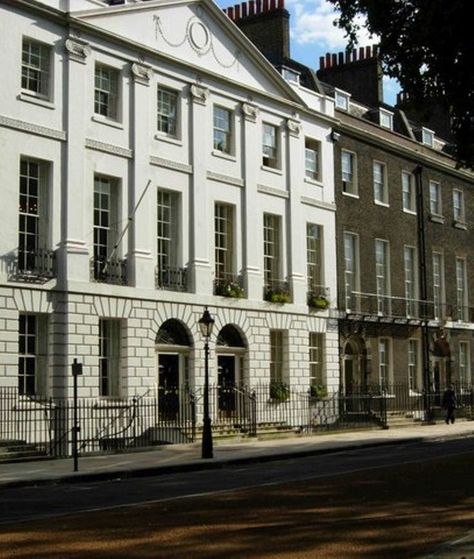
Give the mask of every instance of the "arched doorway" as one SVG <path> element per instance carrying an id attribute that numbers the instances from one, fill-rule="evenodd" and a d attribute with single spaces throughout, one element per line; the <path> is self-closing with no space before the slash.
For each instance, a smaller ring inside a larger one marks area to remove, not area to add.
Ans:
<path id="1" fill-rule="evenodd" d="M 184 325 L 176 319 L 169 319 L 162 324 L 156 337 L 155 344 L 157 355 L 157 380 L 158 402 L 161 418 L 174 419 L 178 416 L 180 402 L 180 393 L 189 383 L 189 357 L 192 341 Z"/>
<path id="2" fill-rule="evenodd" d="M 343 353 L 343 374 L 344 390 L 346 394 L 351 394 L 355 392 L 359 392 L 365 390 L 367 381 L 365 377 L 364 363 L 365 363 L 366 350 L 364 341 L 360 338 L 356 338 L 352 337 L 345 342 Z"/>
<path id="3" fill-rule="evenodd" d="M 235 411 L 237 402 L 237 388 L 243 384 L 243 359 L 246 352 L 246 344 L 243 337 L 237 328 L 232 325 L 227 325 L 222 328 L 217 337 L 216 345 L 216 349 L 218 365 L 218 407 L 219 413 L 224 415 L 231 414 Z"/>

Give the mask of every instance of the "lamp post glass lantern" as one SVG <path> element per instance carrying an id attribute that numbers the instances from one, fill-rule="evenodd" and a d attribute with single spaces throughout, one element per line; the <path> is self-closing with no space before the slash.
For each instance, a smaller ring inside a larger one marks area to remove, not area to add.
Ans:
<path id="1" fill-rule="evenodd" d="M 205 340 L 204 348 L 205 352 L 205 368 L 204 391 L 203 414 L 202 452 L 202 459 L 213 458 L 213 447 L 211 423 L 209 412 L 209 341 L 215 321 L 214 320 L 206 307 L 202 316 L 198 322 L 201 332 Z"/>

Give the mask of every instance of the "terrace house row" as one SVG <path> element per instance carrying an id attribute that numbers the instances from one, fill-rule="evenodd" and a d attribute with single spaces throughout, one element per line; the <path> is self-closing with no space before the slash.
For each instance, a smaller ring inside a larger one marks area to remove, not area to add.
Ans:
<path id="1" fill-rule="evenodd" d="M 211 0 L 111 2 L 99 0 L 6 0 L 0 5 L 4 48 L 2 58 L 5 79 L 0 90 L 0 182 L 2 190 L 0 250 L 0 386 L 16 388 L 23 397 L 71 395 L 70 365 L 75 357 L 85 365 L 79 396 L 106 400 L 142 395 L 160 386 L 187 385 L 198 389 L 203 381 L 203 343 L 197 323 L 206 305 L 216 320 L 216 331 L 211 340 L 211 382 L 220 385 L 288 384 L 295 393 L 323 383 L 335 391 L 339 385 L 338 322 L 330 319 L 328 306 L 337 300 L 333 145 L 330 132 L 335 124 L 333 100 L 309 87 L 286 80 Z"/>

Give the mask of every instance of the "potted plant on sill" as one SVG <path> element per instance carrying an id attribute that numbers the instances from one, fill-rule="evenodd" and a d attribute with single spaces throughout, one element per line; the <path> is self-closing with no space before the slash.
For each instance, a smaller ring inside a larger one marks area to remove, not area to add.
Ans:
<path id="1" fill-rule="evenodd" d="M 216 287 L 216 294 L 221 296 L 233 298 L 242 298 L 244 295 L 244 290 L 240 284 L 234 281 L 224 281 L 218 283 Z"/>
<path id="2" fill-rule="evenodd" d="M 275 303 L 283 304 L 291 302 L 291 298 L 290 294 L 287 290 L 279 288 L 275 288 L 273 289 L 271 288 L 266 291 L 265 295 L 265 299 L 270 302 Z"/>
<path id="3" fill-rule="evenodd" d="M 328 308 L 330 303 L 328 299 L 325 295 L 319 294 L 321 295 L 314 295 L 310 296 L 309 301 L 309 306 L 317 310 L 325 310 Z"/>
<path id="4" fill-rule="evenodd" d="M 288 386 L 284 383 L 275 383 L 270 383 L 270 400 L 275 403 L 279 403 L 284 402 L 288 400 L 290 396 L 290 390 Z"/>

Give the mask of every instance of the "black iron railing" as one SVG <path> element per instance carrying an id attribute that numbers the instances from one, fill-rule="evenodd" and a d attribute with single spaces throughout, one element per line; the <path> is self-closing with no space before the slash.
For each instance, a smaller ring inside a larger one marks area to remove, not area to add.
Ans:
<path id="1" fill-rule="evenodd" d="M 188 276 L 186 268 L 168 267 L 158 268 L 157 266 L 155 273 L 156 287 L 160 289 L 164 289 L 172 291 L 177 291 L 184 292 L 188 291 Z"/>
<path id="2" fill-rule="evenodd" d="M 412 320 L 429 320 L 434 319 L 434 303 L 431 301 L 422 301 L 418 299 L 374 294 L 353 291 L 346 296 L 346 308 L 348 313 L 353 314 L 359 314 L 367 316 L 380 317 L 386 317 Z"/>
<path id="3" fill-rule="evenodd" d="M 10 275 L 11 279 L 15 279 L 23 281 L 39 282 L 48 280 L 52 278 L 56 277 L 56 252 L 52 250 L 42 249 L 36 249 L 33 251 L 23 250 L 20 248 L 18 252 L 18 259 Z"/>
<path id="4" fill-rule="evenodd" d="M 125 259 L 112 258 L 108 259 L 96 257 L 91 260 L 91 275 L 93 280 L 99 282 L 120 285 L 127 285 L 127 263 Z"/>

